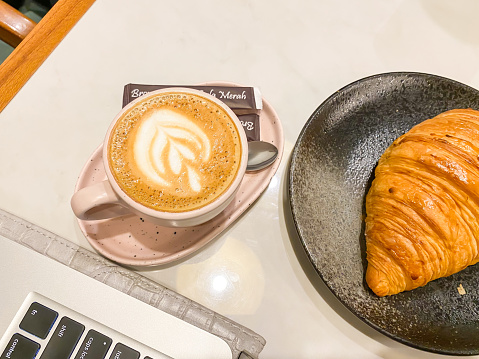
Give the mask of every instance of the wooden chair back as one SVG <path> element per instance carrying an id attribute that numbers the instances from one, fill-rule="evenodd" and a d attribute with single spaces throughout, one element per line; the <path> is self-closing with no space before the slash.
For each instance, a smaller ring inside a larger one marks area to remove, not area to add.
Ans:
<path id="1" fill-rule="evenodd" d="M 19 11 L 3 1 L 0 0 L 0 39 L 14 48 L 18 46 L 23 39 L 31 32 L 37 23 L 30 19 Z"/>

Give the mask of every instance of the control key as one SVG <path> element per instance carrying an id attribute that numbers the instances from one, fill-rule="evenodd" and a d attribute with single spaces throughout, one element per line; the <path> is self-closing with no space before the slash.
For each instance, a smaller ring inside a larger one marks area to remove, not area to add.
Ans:
<path id="1" fill-rule="evenodd" d="M 40 348 L 39 344 L 19 334 L 14 334 L 11 339 L 8 343 L 4 351 L 0 357 L 0 359 L 33 359 L 36 355 Z"/>

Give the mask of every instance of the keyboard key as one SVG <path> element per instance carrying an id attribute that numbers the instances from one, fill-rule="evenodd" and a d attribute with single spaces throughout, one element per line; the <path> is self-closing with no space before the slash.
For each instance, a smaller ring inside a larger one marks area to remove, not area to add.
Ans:
<path id="1" fill-rule="evenodd" d="M 109 358 L 110 359 L 137 359 L 140 357 L 140 353 L 133 349 L 121 343 L 117 343 L 114 349 Z"/>
<path id="2" fill-rule="evenodd" d="M 112 339 L 94 330 L 89 330 L 75 358 L 76 359 L 87 359 L 92 358 L 97 359 L 101 359 L 105 358 L 106 354 L 112 343 Z"/>
<path id="3" fill-rule="evenodd" d="M 21 329 L 42 339 L 46 338 L 58 316 L 58 313 L 34 301 L 30 306 L 27 312 L 19 325 Z"/>
<path id="4" fill-rule="evenodd" d="M 8 344 L 3 353 L 0 357 L 0 359 L 33 359 L 36 355 L 40 348 L 39 344 L 19 334 L 14 334 Z"/>
<path id="5" fill-rule="evenodd" d="M 85 327 L 81 324 L 67 317 L 63 317 L 60 321 L 41 356 L 41 359 L 69 359 L 83 332 Z"/>

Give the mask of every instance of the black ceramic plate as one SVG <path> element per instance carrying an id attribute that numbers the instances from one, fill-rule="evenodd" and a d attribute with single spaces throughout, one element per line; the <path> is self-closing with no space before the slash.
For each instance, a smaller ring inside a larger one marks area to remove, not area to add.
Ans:
<path id="1" fill-rule="evenodd" d="M 361 319 L 384 334 L 412 347 L 443 354 L 466 355 L 479 354 L 479 265 L 472 266 L 455 275 L 434 281 L 421 288 L 384 298 L 376 297 L 364 282 L 366 264 L 364 230 L 365 198 L 373 177 L 373 171 L 381 154 L 394 140 L 414 125 L 447 110 L 455 108 L 479 108 L 479 91 L 443 77 L 417 73 L 388 73 L 365 78 L 349 85 L 335 93 L 319 106 L 305 125 L 292 153 L 289 177 L 289 193 L 293 219 L 300 238 L 310 260 L 320 276 L 336 297 Z M 461 295 L 457 289 L 462 285 L 467 294 Z"/>

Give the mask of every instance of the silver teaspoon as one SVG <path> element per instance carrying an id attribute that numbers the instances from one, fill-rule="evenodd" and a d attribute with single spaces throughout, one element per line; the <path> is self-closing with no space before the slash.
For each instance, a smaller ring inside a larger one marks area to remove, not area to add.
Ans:
<path id="1" fill-rule="evenodd" d="M 248 144 L 248 159 L 246 171 L 257 171 L 262 169 L 270 165 L 274 162 L 278 155 L 278 151 L 277 147 L 268 142 L 260 141 L 249 141 Z"/>

